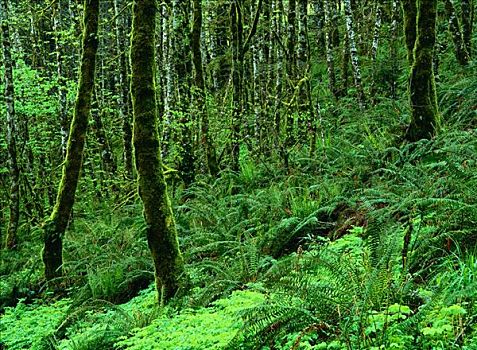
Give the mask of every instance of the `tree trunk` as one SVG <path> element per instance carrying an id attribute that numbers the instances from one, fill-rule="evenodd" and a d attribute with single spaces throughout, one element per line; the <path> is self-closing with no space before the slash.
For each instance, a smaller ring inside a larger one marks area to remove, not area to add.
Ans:
<path id="1" fill-rule="evenodd" d="M 60 122 L 61 146 L 61 151 L 63 159 L 65 159 L 68 136 L 69 119 L 67 113 L 66 89 L 63 68 L 63 58 L 60 34 L 62 29 L 61 14 L 61 2 L 59 1 L 52 2 L 53 18 L 53 30 L 55 37 L 56 66 L 57 70 L 58 88 L 58 114 Z"/>
<path id="2" fill-rule="evenodd" d="M 175 110 L 179 111 L 181 116 L 180 121 L 181 128 L 180 139 L 180 162 L 178 168 L 183 182 L 186 188 L 193 182 L 195 174 L 195 159 L 192 142 L 192 117 L 189 110 L 190 104 L 190 96 L 192 65 L 190 51 L 190 33 L 188 29 L 190 26 L 189 20 L 190 4 L 190 0 L 173 0 L 173 36 L 174 66 L 178 92 Z"/>
<path id="3" fill-rule="evenodd" d="M 62 275 L 62 238 L 67 227 L 74 203 L 76 190 L 82 165 L 85 140 L 89 116 L 91 110 L 92 90 L 93 92 L 98 39 L 97 34 L 99 10 L 99 0 L 84 0 L 84 26 L 82 48 L 83 46 L 79 76 L 79 80 L 73 118 L 71 124 L 65 161 L 63 167 L 62 178 L 59 187 L 56 202 L 51 215 L 44 227 L 44 237 L 43 260 L 45 267 L 45 276 L 47 280 L 51 280 Z"/>
<path id="4" fill-rule="evenodd" d="M 128 178 L 132 178 L 132 132 L 130 119 L 128 79 L 127 74 L 127 59 L 126 46 L 124 40 L 123 22 L 119 12 L 119 0 L 114 0 L 113 5 L 115 20 L 116 50 L 118 59 L 118 73 L 119 92 L 118 101 L 120 116 L 122 121 L 123 143 L 123 157 L 125 174 Z"/>
<path id="5" fill-rule="evenodd" d="M 288 80 L 288 87 L 287 92 L 290 96 L 290 104 L 293 101 L 295 94 L 294 88 L 296 83 L 296 75 L 297 67 L 296 52 L 296 0 L 288 0 L 287 25 L 287 29 L 288 29 L 286 53 L 287 58 L 286 73 Z M 291 111 L 287 111 L 286 116 L 286 123 L 284 145 L 282 148 L 282 156 L 285 169 L 289 170 L 289 152 L 295 141 L 294 128 L 295 120 Z"/>
<path id="6" fill-rule="evenodd" d="M 164 156 L 168 155 L 170 146 L 172 133 L 170 126 L 172 122 L 172 114 L 173 106 L 175 106 L 177 100 L 176 98 L 174 82 L 176 81 L 175 74 L 173 56 L 173 47 L 171 19 L 170 9 L 171 5 L 170 0 L 166 0 L 161 7 L 161 22 L 163 26 L 162 28 L 163 56 L 164 61 L 163 64 L 163 68 L 165 77 L 164 102 L 164 113 L 162 117 L 163 122 L 162 125 L 162 153 Z"/>
<path id="7" fill-rule="evenodd" d="M 242 85 L 243 81 L 243 60 L 240 58 L 243 51 L 243 36 L 242 17 L 239 0 L 233 0 L 231 6 L 231 32 L 232 38 L 231 42 L 232 46 L 232 76 L 233 92 L 232 127 L 231 154 L 231 168 L 234 172 L 239 170 L 240 134 L 241 119 L 243 107 Z"/>
<path id="8" fill-rule="evenodd" d="M 205 83 L 202 60 L 201 47 L 202 17 L 202 0 L 194 0 L 193 17 L 193 26 L 191 38 L 191 46 L 195 71 L 195 76 L 194 83 L 197 90 L 196 99 L 197 108 L 199 112 L 199 117 L 201 128 L 201 142 L 204 152 L 207 170 L 214 177 L 219 173 L 215 149 L 210 138 L 209 129 L 208 112 L 205 97 Z"/>
<path id="9" fill-rule="evenodd" d="M 331 24 L 331 16 L 330 9 L 329 0 L 323 0 L 324 14 L 324 24 L 326 53 L 326 57 L 328 78 L 328 83 L 330 91 L 336 99 L 338 97 L 338 93 L 336 89 L 336 79 L 334 65 L 333 48 L 333 44 L 331 38 L 332 27 Z"/>
<path id="10" fill-rule="evenodd" d="M 379 42 L 381 25 L 382 21 L 382 9 L 380 3 L 376 3 L 376 16 L 374 26 L 373 37 L 373 41 L 371 51 L 371 58 L 373 62 L 374 63 L 375 63 L 377 56 Z"/>
<path id="11" fill-rule="evenodd" d="M 345 0 L 344 3 L 345 7 L 346 27 L 348 36 L 351 62 L 352 64 L 354 81 L 358 96 L 358 100 L 361 108 L 364 108 L 365 104 L 365 96 L 362 84 L 361 74 L 358 53 L 355 39 L 354 24 L 353 16 L 351 6 L 350 0 Z"/>
<path id="12" fill-rule="evenodd" d="M 106 174 L 107 177 L 110 178 L 116 173 L 117 168 L 115 160 L 107 137 L 104 128 L 101 112 L 102 108 L 99 107 L 99 100 L 96 91 L 94 91 L 93 94 L 94 99 L 92 104 L 97 108 L 93 108 L 92 115 L 94 123 L 94 130 L 96 135 L 96 139 L 99 147 L 102 165 L 102 169 Z"/>
<path id="13" fill-rule="evenodd" d="M 147 225 L 146 232 L 149 248 L 154 262 L 156 287 L 159 297 L 159 302 L 166 302 L 174 296 L 180 287 L 181 276 L 184 272 L 183 259 L 179 249 L 176 228 L 162 167 L 161 150 L 158 131 L 157 114 L 157 105 L 155 91 L 155 54 L 156 4 L 155 0 L 135 0 L 133 4 L 133 23 L 131 37 L 131 90 L 133 106 L 134 128 L 133 142 L 138 176 L 138 191 L 144 206 L 144 217 Z"/>
<path id="14" fill-rule="evenodd" d="M 373 36 L 373 40 L 371 49 L 372 71 L 372 75 L 371 90 L 370 88 L 373 103 L 377 102 L 376 101 L 376 95 L 377 75 L 376 77 L 377 71 L 377 56 L 379 44 L 380 32 L 382 21 L 382 11 L 381 4 L 378 2 L 376 5 L 376 16 L 374 25 Z"/>
<path id="15" fill-rule="evenodd" d="M 412 142 L 422 139 L 428 139 L 435 135 L 439 121 L 435 83 L 432 63 L 436 38 L 437 0 L 419 0 L 417 19 L 417 35 L 414 50 L 413 64 L 411 70 L 409 88 L 411 112 L 411 122 L 406 133 L 406 139 Z"/>
<path id="16" fill-rule="evenodd" d="M 344 36 L 342 53 L 341 68 L 341 85 L 338 91 L 340 96 L 346 96 L 348 91 L 349 83 L 349 64 L 350 58 L 349 39 L 347 34 L 345 30 Z"/>
<path id="17" fill-rule="evenodd" d="M 282 0 L 274 0 L 272 4 L 273 21 L 273 27 L 276 37 L 274 41 L 273 40 L 274 46 L 273 54 L 276 64 L 274 72 L 275 74 L 274 93 L 275 97 L 274 102 L 274 108 L 275 113 L 274 118 L 274 140 L 276 144 L 280 144 L 280 132 L 282 125 L 281 108 L 283 84 L 282 83 L 284 74 L 283 73 L 283 66 L 286 59 L 286 53 L 283 46 L 276 43 L 281 41 L 283 30 L 283 5 Z"/>
<path id="18" fill-rule="evenodd" d="M 460 65 L 465 66 L 468 64 L 470 58 L 468 53 L 457 15 L 451 0 L 445 0 L 445 4 L 446 12 L 448 17 L 449 25 L 449 29 L 454 45 L 455 51 L 455 55 Z"/>
<path id="19" fill-rule="evenodd" d="M 407 50 L 407 54 L 409 65 L 412 66 L 414 58 L 413 52 L 416 40 L 417 32 L 416 33 L 417 7 L 417 0 L 402 0 L 403 15 L 404 25 L 405 39 Z"/>
<path id="20" fill-rule="evenodd" d="M 391 71 L 391 82 L 390 80 L 391 88 L 391 96 L 393 99 L 397 99 L 397 83 L 399 71 L 398 50 L 398 29 L 399 11 L 398 0 L 392 0 L 391 7 L 391 11 L 392 15 L 391 20 L 391 26 L 390 30 L 391 32 L 390 55 L 389 61 L 392 68 Z"/>
<path id="21" fill-rule="evenodd" d="M 468 54 L 472 57 L 472 36 L 474 21 L 474 4 L 473 0 L 461 0 L 461 15 L 462 31 L 464 43 Z"/>
<path id="22" fill-rule="evenodd" d="M 8 162 L 10 177 L 10 202 L 9 206 L 10 210 L 8 225 L 6 236 L 6 245 L 7 249 L 14 249 L 17 244 L 17 233 L 20 213 L 19 211 L 20 195 L 19 190 L 20 172 L 17 157 L 17 147 L 16 143 L 17 131 L 18 126 L 15 117 L 14 94 L 13 67 L 13 61 L 11 55 L 11 48 L 10 35 L 8 21 L 8 0 L 0 0 L 3 53 L 4 73 L 4 83 L 5 89 L 4 93 L 6 105 L 7 131 L 7 135 L 6 139 L 8 152 Z"/>

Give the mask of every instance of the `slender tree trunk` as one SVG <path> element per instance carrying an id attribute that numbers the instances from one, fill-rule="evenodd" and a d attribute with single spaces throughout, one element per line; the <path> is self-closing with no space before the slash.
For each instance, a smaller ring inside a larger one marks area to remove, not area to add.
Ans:
<path id="1" fill-rule="evenodd" d="M 435 135 L 439 122 L 439 118 L 433 68 L 433 59 L 436 34 L 437 0 L 419 0 L 417 19 L 417 36 L 415 42 L 413 64 L 411 70 L 409 88 L 411 111 L 412 111 L 411 122 L 406 134 L 406 139 L 410 141 L 417 141 L 424 138 L 428 139 Z"/>
<path id="2" fill-rule="evenodd" d="M 288 28 L 287 55 L 287 61 L 288 63 L 287 70 L 290 80 L 294 82 L 296 78 L 296 17 L 296 0 L 289 0 L 288 4 L 287 23 Z"/>
<path id="3" fill-rule="evenodd" d="M 101 112 L 102 108 L 99 108 L 99 104 L 98 97 L 96 91 L 94 91 L 94 103 L 97 109 L 92 111 L 92 115 L 94 123 L 94 129 L 96 136 L 97 144 L 98 142 L 101 158 L 102 166 L 103 170 L 109 178 L 116 173 L 117 167 L 106 133 L 104 129 Z"/>
<path id="4" fill-rule="evenodd" d="M 231 160 L 231 169 L 238 172 L 239 168 L 240 138 L 241 119 L 243 108 L 242 84 L 243 82 L 243 60 L 240 58 L 243 51 L 243 36 L 242 17 L 239 0 L 232 0 L 231 9 L 232 59 L 232 74 L 233 94 L 232 127 Z"/>
<path id="5" fill-rule="evenodd" d="M 311 98 L 308 87 L 309 79 L 309 56 L 308 33 L 308 0 L 298 0 L 298 30 L 299 28 L 298 37 L 298 64 L 299 74 L 301 81 L 299 91 L 299 96 L 297 96 L 299 104 L 299 120 L 298 118 L 299 132 L 302 137 L 306 137 L 308 131 L 309 131 L 312 119 L 310 112 L 312 111 L 311 104 Z"/>
<path id="6" fill-rule="evenodd" d="M 159 302 L 165 302 L 172 298 L 179 289 L 181 276 L 184 272 L 183 259 L 180 252 L 174 218 L 162 167 L 161 150 L 158 131 L 157 112 L 157 105 L 155 91 L 155 54 L 156 4 L 155 0 L 135 0 L 133 4 L 133 23 L 131 37 L 131 64 L 132 68 L 131 89 L 133 106 L 134 126 L 133 140 L 138 176 L 139 194 L 144 204 L 144 217 L 147 225 L 146 232 L 149 247 L 154 262 L 156 286 L 159 297 Z"/>
<path id="7" fill-rule="evenodd" d="M 371 48 L 372 74 L 371 90 L 372 100 L 374 104 L 376 100 L 376 87 L 378 83 L 376 73 L 377 75 L 377 56 L 379 44 L 381 24 L 382 22 L 382 8 L 379 2 L 376 5 L 376 16 L 374 26 L 372 47 Z"/>
<path id="8" fill-rule="evenodd" d="M 195 173 L 195 159 L 192 142 L 192 117 L 189 110 L 190 102 L 191 75 L 192 65 L 190 51 L 190 33 L 188 29 L 190 25 L 189 20 L 190 4 L 190 0 L 173 0 L 173 32 L 174 66 L 178 92 L 177 97 L 176 110 L 181 112 L 181 117 L 180 122 L 181 126 L 180 143 L 180 151 L 181 157 L 179 166 L 178 166 L 182 180 L 186 188 L 193 182 Z"/>
<path id="9" fill-rule="evenodd" d="M 451 34 L 454 45 L 455 51 L 455 55 L 460 65 L 465 66 L 468 64 L 470 58 L 466 46 L 462 32 L 460 26 L 459 20 L 451 0 L 445 0 L 445 4 L 446 12 L 448 17 L 449 25 L 449 31 Z"/>
<path id="10" fill-rule="evenodd" d="M 287 31 L 288 29 L 286 52 L 287 59 L 286 72 L 288 81 L 287 82 L 288 87 L 287 92 L 290 96 L 291 103 L 293 102 L 295 94 L 294 88 L 296 83 L 296 73 L 297 69 L 296 48 L 296 0 L 288 0 L 287 25 Z M 284 145 L 282 148 L 282 156 L 285 169 L 289 170 L 289 151 L 294 143 L 295 142 L 294 127 L 295 122 L 294 117 L 290 110 L 286 112 L 286 123 Z"/>
<path id="11" fill-rule="evenodd" d="M 91 110 L 92 90 L 93 92 L 98 39 L 97 34 L 99 10 L 99 0 L 84 0 L 84 14 L 83 49 L 80 68 L 78 88 L 73 117 L 70 130 L 65 161 L 63 167 L 63 172 L 55 205 L 49 220 L 44 227 L 44 237 L 43 260 L 45 267 L 45 276 L 47 280 L 51 280 L 62 275 L 62 239 L 69 221 L 75 199 L 75 194 L 82 165 L 86 133 Z"/>
<path id="12" fill-rule="evenodd" d="M 196 102 L 201 126 L 201 142 L 205 156 L 206 166 L 210 174 L 215 177 L 218 173 L 218 167 L 215 148 L 214 148 L 210 137 L 209 130 L 208 112 L 205 97 L 205 83 L 202 60 L 201 47 L 202 17 L 202 0 L 194 0 L 193 17 L 193 26 L 191 40 L 191 44 L 195 74 L 195 78 L 194 82 L 197 90 Z"/>
<path id="13" fill-rule="evenodd" d="M 275 43 L 273 52 L 276 64 L 274 65 L 276 66 L 274 71 L 275 75 L 274 92 L 275 96 L 274 103 L 274 109 L 275 113 L 274 117 L 275 143 L 280 144 L 280 131 L 282 126 L 281 107 L 283 85 L 282 83 L 284 74 L 283 73 L 283 65 L 286 59 L 286 54 L 284 51 L 284 47 L 280 41 L 280 45 L 276 43 L 281 40 L 283 31 L 283 5 L 282 0 L 274 0 L 272 4 L 273 22 L 273 26 L 276 37 L 273 42 Z"/>
<path id="14" fill-rule="evenodd" d="M 124 38 L 123 21 L 121 21 L 121 16 L 119 12 L 119 0 L 114 0 L 113 5 L 115 20 L 116 50 L 119 64 L 118 74 L 119 92 L 118 101 L 120 116 L 122 121 L 123 141 L 123 153 L 124 169 L 127 177 L 132 179 L 132 134 L 129 105 L 129 95 L 127 71 L 127 56 Z"/>
<path id="15" fill-rule="evenodd" d="M 174 87 L 175 75 L 173 56 L 173 42 L 171 32 L 172 32 L 171 19 L 171 4 L 170 0 L 168 0 L 163 3 L 161 21 L 163 25 L 162 31 L 163 35 L 163 54 L 164 62 L 163 62 L 165 78 L 164 105 L 164 111 L 162 127 L 163 128 L 162 141 L 162 150 L 164 157 L 168 155 L 171 141 L 172 133 L 170 126 L 172 122 L 172 111 L 177 101 Z"/>
<path id="16" fill-rule="evenodd" d="M 8 0 L 0 0 L 0 4 L 2 35 L 2 40 L 4 72 L 4 93 L 6 105 L 7 129 L 7 136 L 8 162 L 10 177 L 10 202 L 9 206 L 10 210 L 9 217 L 8 226 L 6 234 L 6 245 L 7 249 L 14 249 L 17 244 L 17 234 L 20 212 L 19 213 L 20 195 L 20 173 L 17 156 L 17 146 L 16 142 L 18 126 L 15 117 L 13 69 L 13 61 L 11 55 L 11 48 L 8 8 Z"/>
<path id="17" fill-rule="evenodd" d="M 299 0 L 298 6 L 299 20 L 299 42 L 298 59 L 301 78 L 300 89 L 300 99 L 303 99 L 300 103 L 300 116 L 299 123 L 301 136 L 306 138 L 311 135 L 310 154 L 314 154 L 315 143 L 313 142 L 315 130 L 315 122 L 314 111 L 311 93 L 310 74 L 310 53 L 308 37 L 308 0 Z M 307 139 L 304 143 L 308 143 Z"/>
<path id="18" fill-rule="evenodd" d="M 376 5 L 376 16 L 374 26 L 373 37 L 373 41 L 371 51 L 371 58 L 374 63 L 376 62 L 380 36 L 380 32 L 382 20 L 382 8 L 379 2 Z"/>
<path id="19" fill-rule="evenodd" d="M 474 21 L 474 0 L 461 0 L 461 15 L 462 31 L 464 43 L 468 54 L 472 57 L 472 36 Z"/>
<path id="20" fill-rule="evenodd" d="M 346 96 L 348 91 L 349 83 L 349 64 L 350 58 L 349 39 L 347 33 L 345 32 L 344 36 L 342 53 L 341 68 L 341 86 L 339 90 L 339 95 L 342 96 Z"/>
<path id="21" fill-rule="evenodd" d="M 398 49 L 398 29 L 399 13 L 400 9 L 398 4 L 398 0 L 392 0 L 391 7 L 391 11 L 392 15 L 391 20 L 391 33 L 390 52 L 390 56 L 389 60 L 392 68 L 391 71 L 391 82 L 390 80 L 391 88 L 391 97 L 396 100 L 397 96 L 397 81 L 399 72 Z"/>
<path id="22" fill-rule="evenodd" d="M 326 31 L 325 26 L 326 26 L 325 22 L 324 13 L 324 0 L 312 0 L 311 3 L 314 9 L 314 21 L 316 26 L 317 32 L 317 39 L 316 41 L 319 54 L 326 53 L 326 49 L 325 36 Z"/>
<path id="23" fill-rule="evenodd" d="M 272 20 L 272 0 L 264 0 L 263 5 L 263 20 L 261 28 L 263 28 L 263 33 L 260 40 L 259 65 L 260 86 L 259 87 L 260 95 L 259 99 L 260 109 L 259 107 L 260 119 L 259 130 L 260 154 L 268 157 L 270 156 L 271 146 L 270 146 L 272 134 L 270 132 L 273 128 L 273 119 L 269 117 L 272 116 L 268 113 L 273 109 L 273 100 L 272 96 L 274 53 L 274 46 Z"/>
<path id="24" fill-rule="evenodd" d="M 331 38 L 331 30 L 332 30 L 330 9 L 329 0 L 323 0 L 324 16 L 324 31 L 326 51 L 326 57 L 328 78 L 328 82 L 329 88 L 334 97 L 336 98 L 338 97 L 338 93 L 336 89 L 336 79 L 334 65 L 333 48 L 333 44 Z"/>
<path id="25" fill-rule="evenodd" d="M 65 158 L 68 137 L 69 119 L 67 114 L 66 95 L 66 89 L 63 68 L 63 49 L 61 45 L 61 32 L 62 28 L 61 13 L 61 1 L 52 1 L 53 19 L 53 30 L 55 37 L 55 44 L 56 62 L 58 85 L 58 114 L 60 122 L 61 146 L 61 151 L 63 159 Z"/>
<path id="26" fill-rule="evenodd" d="M 416 30 L 417 26 L 417 0 L 402 0 L 403 15 L 404 25 L 405 39 L 407 50 L 407 54 L 409 65 L 412 66 L 414 58 L 413 52 L 416 40 L 417 32 Z"/>
<path id="27" fill-rule="evenodd" d="M 345 0 L 344 3 L 345 7 L 346 25 L 349 43 L 350 51 L 351 62 L 352 64 L 354 81 L 358 96 L 358 100 L 361 108 L 365 107 L 365 96 L 362 84 L 361 71 L 360 69 L 359 58 L 355 39 L 354 24 L 353 14 L 352 12 L 350 0 Z"/>

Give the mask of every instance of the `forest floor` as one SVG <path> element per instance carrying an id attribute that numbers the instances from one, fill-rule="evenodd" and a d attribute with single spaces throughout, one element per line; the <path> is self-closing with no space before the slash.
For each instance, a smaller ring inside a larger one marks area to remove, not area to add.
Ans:
<path id="1" fill-rule="evenodd" d="M 41 228 L 22 228 L 20 249 L 15 252 L 3 252 L 0 268 L 0 349 L 23 349 L 309 349 L 477 349 L 477 264 L 475 248 L 477 240 L 477 74 L 474 66 L 439 83 L 439 101 L 443 122 L 439 136 L 411 144 L 403 142 L 401 136 L 409 119 L 405 94 L 398 100 L 382 98 L 364 112 L 356 110 L 354 100 L 344 98 L 335 106 L 327 106 L 316 152 L 312 157 L 304 146 L 290 149 L 290 168 L 284 170 L 279 159 L 254 158 L 251 151 L 242 149 L 240 173 L 224 172 L 217 178 L 201 177 L 187 190 L 170 185 L 181 244 L 192 288 L 167 306 L 158 306 L 152 284 L 153 274 L 138 197 L 127 201 L 91 200 L 87 182 L 79 195 L 73 223 L 65 238 L 65 277 L 54 294 L 42 281 Z"/>

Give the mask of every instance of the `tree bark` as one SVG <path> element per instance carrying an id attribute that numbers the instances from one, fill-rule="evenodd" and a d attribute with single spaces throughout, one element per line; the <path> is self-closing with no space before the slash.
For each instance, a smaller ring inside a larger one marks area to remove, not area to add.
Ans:
<path id="1" fill-rule="evenodd" d="M 6 245 L 7 249 L 14 249 L 17 244 L 17 233 L 19 221 L 20 188 L 19 184 L 20 178 L 20 171 L 18 166 L 16 137 L 18 125 L 16 121 L 14 99 L 13 62 L 11 54 L 11 46 L 9 26 L 8 7 L 8 0 L 0 0 L 0 5 L 1 17 L 3 58 L 4 68 L 4 84 L 5 88 L 4 93 L 6 106 L 7 128 L 7 135 L 6 139 L 8 152 L 8 164 L 10 176 L 10 201 L 9 206 L 10 210 L 7 230 L 6 235 Z"/>
<path id="2" fill-rule="evenodd" d="M 63 167 L 62 178 L 60 182 L 56 202 L 49 220 L 44 225 L 44 237 L 43 260 L 45 267 L 45 279 L 50 280 L 62 276 L 62 239 L 69 221 L 75 199 L 75 194 L 82 165 L 86 133 L 91 110 L 92 90 L 93 92 L 98 39 L 97 35 L 99 11 L 99 0 L 84 0 L 84 26 L 82 46 L 83 48 L 80 67 L 79 80 L 74 112 L 67 145 L 67 151 Z"/>
<path id="3" fill-rule="evenodd" d="M 124 169 L 127 178 L 132 178 L 132 133 L 130 117 L 129 102 L 129 94 L 127 70 L 127 59 L 126 46 L 124 40 L 123 22 L 119 12 L 119 0 L 114 0 L 113 5 L 115 21 L 116 48 L 118 64 L 118 76 L 119 92 L 118 101 L 120 116 L 122 121 L 123 155 Z"/>
<path id="4" fill-rule="evenodd" d="M 191 39 L 191 45 L 195 75 L 194 84 L 197 90 L 196 101 L 197 107 L 200 115 L 199 116 L 201 128 L 201 142 L 205 156 L 206 166 L 210 174 L 215 177 L 218 173 L 218 167 L 215 149 L 212 143 L 209 132 L 209 127 L 208 112 L 205 97 L 205 82 L 203 68 L 201 48 L 202 16 L 202 0 L 194 0 L 193 17 L 193 25 Z"/>
<path id="5" fill-rule="evenodd" d="M 175 223 L 162 167 L 161 150 L 158 131 L 157 112 L 157 105 L 155 91 L 155 54 L 156 4 L 155 0 L 135 0 L 133 4 L 133 23 L 131 37 L 131 92 L 132 96 L 134 125 L 133 141 L 138 177 L 138 191 L 144 206 L 144 217 L 147 225 L 146 234 L 155 269 L 155 279 L 159 302 L 166 302 L 174 296 L 180 287 L 181 277 L 184 271 L 183 260 L 179 247 Z"/>
<path id="6" fill-rule="evenodd" d="M 64 159 L 66 155 L 66 150 L 67 146 L 69 122 L 67 112 L 66 90 L 65 81 L 63 70 L 63 49 L 61 45 L 61 32 L 62 28 L 61 15 L 61 1 L 52 1 L 53 19 L 53 30 L 55 37 L 55 46 L 56 62 L 58 85 L 58 114 L 60 122 L 61 146 L 62 159 Z"/>
<path id="7" fill-rule="evenodd" d="M 379 2 L 376 5 L 376 16 L 374 26 L 372 47 L 371 48 L 372 72 L 371 92 L 373 104 L 376 102 L 376 91 L 378 82 L 377 79 L 377 56 L 379 44 L 381 24 L 382 24 L 382 8 Z"/>
<path id="8" fill-rule="evenodd" d="M 416 40 L 417 33 L 416 29 L 417 11 L 417 0 L 402 0 L 403 15 L 404 25 L 405 39 L 407 50 L 407 54 L 409 65 L 412 66 L 414 58 L 413 52 Z"/>
<path id="9" fill-rule="evenodd" d="M 392 68 L 391 71 L 391 82 L 390 80 L 391 88 L 391 96 L 393 99 L 397 99 L 397 83 L 399 71 L 398 50 L 398 27 L 399 13 L 400 9 L 398 4 L 398 0 L 392 0 L 391 7 L 391 26 L 390 31 L 391 31 L 390 54 L 389 60 Z"/>
<path id="10" fill-rule="evenodd" d="M 445 0 L 445 4 L 446 12 L 448 17 L 449 31 L 452 37 L 454 45 L 456 58 L 460 65 L 465 66 L 468 64 L 470 58 L 466 46 L 459 21 L 455 10 L 453 4 L 451 0 Z"/>
<path id="11" fill-rule="evenodd" d="M 177 101 L 175 105 L 175 110 L 180 112 L 181 117 L 180 120 L 180 162 L 178 168 L 183 182 L 186 188 L 193 182 L 195 174 L 195 159 L 192 142 L 192 126 L 193 120 L 189 110 L 190 104 L 190 96 L 192 65 L 190 51 L 190 33 L 188 29 L 190 26 L 189 20 L 190 4 L 190 0 L 173 0 L 173 36 L 174 64 L 175 76 L 177 87 Z"/>
<path id="12" fill-rule="evenodd" d="M 361 108 L 364 108 L 365 104 L 365 96 L 362 84 L 361 71 L 360 69 L 359 58 L 355 38 L 354 26 L 354 22 L 351 4 L 350 0 L 345 0 L 344 3 L 345 7 L 346 27 L 348 36 L 350 52 L 351 64 L 352 64 L 354 81 L 358 96 L 358 100 Z"/>
<path id="13" fill-rule="evenodd" d="M 93 91 L 93 101 L 92 105 L 97 108 L 93 108 L 92 115 L 94 123 L 94 130 L 96 135 L 96 139 L 98 144 L 101 158 L 102 165 L 102 169 L 105 173 L 108 178 L 110 178 L 116 173 L 117 167 L 116 162 L 107 137 L 104 129 L 103 120 L 102 122 L 103 117 L 101 113 L 102 108 L 100 108 L 99 101 L 96 91 Z"/>
<path id="14" fill-rule="evenodd" d="M 338 97 L 338 93 L 336 89 L 336 78 L 334 66 L 333 48 L 333 44 L 331 39 L 332 26 L 330 9 L 329 0 L 323 0 L 324 16 L 324 32 L 326 51 L 326 56 L 328 79 L 328 84 L 330 91 L 336 99 Z"/>
<path id="15" fill-rule="evenodd" d="M 417 19 L 417 35 L 414 50 L 413 64 L 411 70 L 409 88 L 411 111 L 412 111 L 411 122 L 406 133 L 406 139 L 412 142 L 422 139 L 428 139 L 435 135 L 439 122 L 439 118 L 433 68 L 433 58 L 436 34 L 437 0 L 419 0 Z"/>
<path id="16" fill-rule="evenodd" d="M 463 38 L 467 52 L 468 52 L 469 56 L 472 56 L 472 36 L 474 21 L 474 4 L 473 0 L 461 0 L 461 16 L 462 30 Z"/>

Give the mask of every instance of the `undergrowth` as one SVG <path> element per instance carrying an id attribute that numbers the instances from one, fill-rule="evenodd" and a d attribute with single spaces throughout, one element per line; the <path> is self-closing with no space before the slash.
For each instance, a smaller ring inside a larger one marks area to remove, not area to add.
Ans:
<path id="1" fill-rule="evenodd" d="M 222 171 L 218 177 L 198 176 L 188 190 L 171 186 L 180 241 L 192 287 L 185 296 L 164 307 L 158 307 L 152 287 L 153 269 L 148 251 L 141 211 L 135 196 L 100 202 L 78 201 L 71 226 L 65 238 L 65 275 L 54 294 L 42 278 L 40 252 L 41 228 L 20 231 L 20 246 L 17 252 L 3 252 L 0 267 L 0 348 L 12 349 L 262 349 L 475 349 L 477 345 L 477 264 L 475 257 L 477 210 L 477 141 L 475 125 L 477 114 L 475 67 L 473 62 L 465 75 L 442 76 L 438 91 L 443 120 L 442 130 L 435 139 L 406 144 L 400 138 L 409 118 L 406 100 L 380 98 L 376 105 L 362 113 L 354 108 L 352 99 L 346 98 L 335 104 L 323 104 L 323 119 L 314 156 L 306 147 L 294 145 L 289 149 L 289 169 L 284 169 L 279 154 L 271 154 L 270 159 L 255 159 L 253 153 L 243 147 L 240 172 Z"/>

